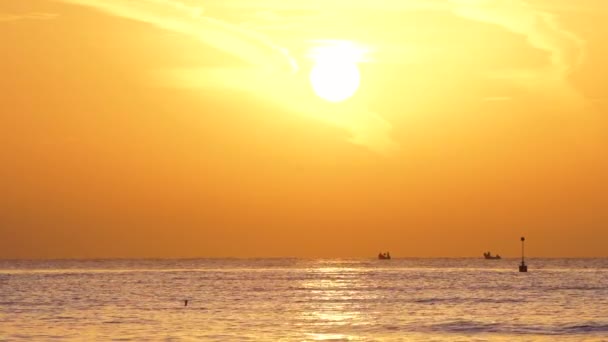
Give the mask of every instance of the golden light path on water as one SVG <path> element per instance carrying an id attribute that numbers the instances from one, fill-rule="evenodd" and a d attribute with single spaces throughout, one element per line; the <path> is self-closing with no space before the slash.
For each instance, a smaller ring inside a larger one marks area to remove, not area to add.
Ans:
<path id="1" fill-rule="evenodd" d="M 543 341 L 561 340 L 566 341 L 596 340 L 608 332 L 608 322 L 604 314 L 608 303 L 608 259 L 529 259 L 530 271 L 527 275 L 517 272 L 518 259 L 491 261 L 480 259 L 395 259 L 388 261 L 368 259 L 194 259 L 190 260 L 111 260 L 90 262 L 73 260 L 43 261 L 0 261 L 0 336 L 17 341 L 60 339 L 65 340 L 122 340 L 131 341 L 169 339 L 192 340 L 225 340 L 246 339 L 258 341 L 299 340 L 365 341 L 369 340 L 456 341 L 474 338 L 496 341 L 528 340 Z"/>
<path id="2" fill-rule="evenodd" d="M 351 290 L 355 287 L 362 285 L 356 283 L 362 280 L 357 276 L 358 270 L 354 268 L 321 267 L 310 271 L 314 274 L 318 274 L 320 279 L 316 279 L 305 281 L 301 284 L 302 288 L 308 289 L 311 294 L 312 299 L 319 303 L 315 310 L 302 313 L 302 320 L 306 322 L 325 322 L 331 326 L 349 326 L 353 324 L 353 321 L 360 321 L 362 313 L 357 308 L 352 305 L 352 301 L 357 297 L 357 293 Z M 345 340 L 349 339 L 349 335 L 345 334 L 327 333 L 317 333 L 308 334 L 314 340 Z"/>

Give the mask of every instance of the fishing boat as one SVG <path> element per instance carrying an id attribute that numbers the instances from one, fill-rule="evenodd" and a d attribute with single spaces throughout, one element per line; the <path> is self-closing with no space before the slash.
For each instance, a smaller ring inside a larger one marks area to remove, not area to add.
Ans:
<path id="1" fill-rule="evenodd" d="M 381 260 L 390 260 L 391 258 L 390 253 L 388 252 L 384 253 L 379 253 L 378 255 L 378 259 Z"/>
<path id="2" fill-rule="evenodd" d="M 486 252 L 484 253 L 483 254 L 485 259 L 489 259 L 494 260 L 501 259 L 501 256 L 497 254 L 494 256 L 492 256 L 490 252 Z"/>

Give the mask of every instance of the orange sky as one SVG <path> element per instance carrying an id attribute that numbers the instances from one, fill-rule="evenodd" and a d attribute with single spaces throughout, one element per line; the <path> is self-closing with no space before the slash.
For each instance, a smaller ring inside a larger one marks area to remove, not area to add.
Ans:
<path id="1" fill-rule="evenodd" d="M 608 64 L 608 5 L 605 1 L 533 0 L 528 1 L 454 0 L 371 1 L 284 0 L 54 0 L 0 1 L 0 258 L 297 256 L 302 257 L 372 257 L 382 250 L 397 256 L 480 256 L 486 249 L 504 256 L 518 256 L 520 235 L 526 235 L 530 256 L 608 256 Z M 331 103 L 314 94 L 308 78 L 320 50 L 340 46 L 352 46 L 350 57 L 360 70 L 360 86 L 353 97 L 343 102 Z"/>

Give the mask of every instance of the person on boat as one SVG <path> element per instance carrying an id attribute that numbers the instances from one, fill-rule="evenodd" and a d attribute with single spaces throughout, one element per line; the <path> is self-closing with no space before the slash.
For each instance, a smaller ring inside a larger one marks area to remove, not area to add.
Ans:
<path id="1" fill-rule="evenodd" d="M 387 259 L 390 259 L 391 257 L 389 252 L 387 252 L 386 255 Z"/>
<path id="2" fill-rule="evenodd" d="M 385 256 L 380 252 L 379 251 L 378 257 L 379 259 L 383 259 Z"/>

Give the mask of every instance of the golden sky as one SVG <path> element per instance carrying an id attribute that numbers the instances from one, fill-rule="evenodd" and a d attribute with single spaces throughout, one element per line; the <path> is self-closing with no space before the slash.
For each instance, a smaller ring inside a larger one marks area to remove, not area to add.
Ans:
<path id="1" fill-rule="evenodd" d="M 608 256 L 608 30 L 608 2 L 601 0 L 386 0 L 103 0 L 0 0 L 0 258 L 147 257 L 366 257 L 388 250 L 395 256 L 479 256 L 486 250 L 506 256 L 519 256 L 519 236 L 526 235 L 530 256 Z"/>

